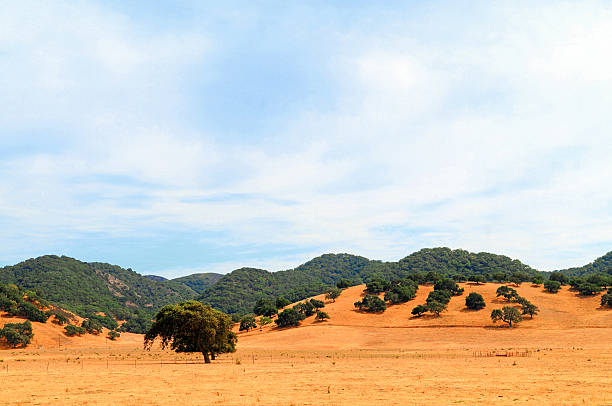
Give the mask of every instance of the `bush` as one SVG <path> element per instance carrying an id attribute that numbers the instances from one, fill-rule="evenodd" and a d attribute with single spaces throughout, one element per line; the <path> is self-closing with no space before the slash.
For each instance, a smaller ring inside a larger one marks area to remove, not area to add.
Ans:
<path id="1" fill-rule="evenodd" d="M 303 318 L 309 317 L 313 315 L 315 311 L 315 308 L 313 304 L 309 301 L 304 301 L 306 302 L 299 303 L 292 308 L 299 312 L 299 313 L 303 315 Z"/>
<path id="2" fill-rule="evenodd" d="M 416 289 L 413 285 L 407 284 L 409 285 L 396 285 L 392 287 L 390 291 L 386 292 L 384 297 L 385 301 L 388 301 L 392 304 L 404 303 L 415 298 L 416 294 Z"/>
<path id="3" fill-rule="evenodd" d="M 285 296 L 281 296 L 277 298 L 275 302 L 276 308 L 279 309 L 283 308 L 291 304 L 291 301 L 284 297 Z"/>
<path id="4" fill-rule="evenodd" d="M 30 343 L 33 336 L 32 326 L 29 320 L 22 323 L 6 323 L 0 331 L 0 338 L 3 338 L 7 343 L 15 348 L 18 346 L 26 346 Z"/>
<path id="5" fill-rule="evenodd" d="M 117 321 L 111 317 L 104 315 L 106 316 L 96 315 L 92 315 L 88 317 L 91 320 L 95 320 L 102 326 L 110 330 L 114 330 L 117 329 L 118 325 Z"/>
<path id="6" fill-rule="evenodd" d="M 600 285 L 595 284 L 587 282 L 584 282 L 577 287 L 578 292 L 579 290 L 580 295 L 591 296 L 599 293 L 602 289 Z"/>
<path id="7" fill-rule="evenodd" d="M 272 319 L 268 317 L 264 316 L 261 316 L 259 320 L 259 326 L 262 327 L 271 323 L 272 323 Z"/>
<path id="8" fill-rule="evenodd" d="M 557 293 L 559 290 L 561 286 L 561 283 L 557 281 L 552 280 L 548 280 L 544 282 L 544 285 L 543 285 L 546 290 L 551 293 Z"/>
<path id="9" fill-rule="evenodd" d="M 323 321 L 330 318 L 330 316 L 325 312 L 318 310 L 317 310 L 315 318 L 316 321 Z"/>
<path id="10" fill-rule="evenodd" d="M 418 305 L 412 309 L 411 314 L 415 315 L 415 316 L 419 317 L 423 314 L 428 311 L 428 307 L 425 305 Z"/>
<path id="11" fill-rule="evenodd" d="M 325 299 L 327 300 L 331 300 L 335 302 L 335 299 L 339 297 L 342 291 L 342 289 L 340 288 L 329 288 L 325 293 Z"/>
<path id="12" fill-rule="evenodd" d="M 268 298 L 260 298 L 256 303 L 253 310 L 256 315 L 261 315 L 265 316 L 270 317 L 277 314 L 278 310 L 276 306 L 276 301 L 272 300 Z"/>
<path id="13" fill-rule="evenodd" d="M 300 321 L 304 320 L 304 316 L 298 312 L 294 307 L 290 309 L 286 309 L 279 313 L 278 317 L 274 322 L 280 327 L 284 327 L 299 326 Z"/>
<path id="14" fill-rule="evenodd" d="M 533 285 L 540 285 L 544 283 L 544 280 L 542 276 L 536 276 L 531 279 Z"/>
<path id="15" fill-rule="evenodd" d="M 107 335 L 107 338 L 113 341 L 120 337 L 120 333 L 116 331 L 112 330 L 110 330 Z"/>
<path id="16" fill-rule="evenodd" d="M 483 309 L 486 305 L 486 304 L 483 297 L 479 293 L 473 292 L 466 297 L 465 303 L 466 301 L 466 306 L 468 309 L 477 310 Z"/>
<path id="17" fill-rule="evenodd" d="M 434 285 L 434 291 L 443 290 L 450 291 L 451 295 L 456 296 L 461 295 L 464 291 L 464 289 L 459 287 L 457 283 L 452 279 L 448 278 L 444 278 L 436 281 Z"/>
<path id="18" fill-rule="evenodd" d="M 66 335 L 71 337 L 76 335 L 80 336 L 86 333 L 86 331 L 84 328 L 73 325 L 72 326 L 71 324 L 64 327 Z"/>
<path id="19" fill-rule="evenodd" d="M 432 302 L 436 302 L 445 304 L 445 305 L 449 303 L 451 296 L 451 292 L 447 290 L 435 290 L 430 292 L 426 300 L 427 304 L 428 304 Z"/>
<path id="20" fill-rule="evenodd" d="M 310 299 L 310 302 L 315 309 L 319 309 L 325 307 L 325 303 L 322 301 L 315 299 Z"/>
<path id="21" fill-rule="evenodd" d="M 247 332 L 251 329 L 253 329 L 257 327 L 256 320 L 254 319 L 256 318 L 251 315 L 245 315 L 240 321 L 239 331 L 243 331 L 246 330 Z"/>
<path id="22" fill-rule="evenodd" d="M 88 333 L 92 334 L 97 335 L 101 333 L 103 327 L 102 325 L 98 320 L 94 319 L 86 319 L 81 323 L 81 327 Z"/>
<path id="23" fill-rule="evenodd" d="M 366 295 L 362 300 L 354 303 L 355 307 L 362 311 L 374 313 L 384 312 L 386 309 L 386 303 L 381 299 L 377 296 L 371 295 Z"/>
<path id="24" fill-rule="evenodd" d="M 601 305 L 602 307 L 609 306 L 607 307 L 612 307 L 612 289 L 608 289 L 607 293 L 603 294 L 601 297 Z"/>

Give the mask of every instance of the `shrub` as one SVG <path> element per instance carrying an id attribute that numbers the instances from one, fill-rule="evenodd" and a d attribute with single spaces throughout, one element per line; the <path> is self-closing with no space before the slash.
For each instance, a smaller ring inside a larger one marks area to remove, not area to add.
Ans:
<path id="1" fill-rule="evenodd" d="M 313 315 L 315 311 L 315 308 L 313 304 L 309 301 L 304 301 L 306 302 L 299 303 L 292 308 L 294 309 L 304 316 L 304 318 L 309 317 Z"/>
<path id="2" fill-rule="evenodd" d="M 257 327 L 257 325 L 254 316 L 250 315 L 245 315 L 240 321 L 239 331 L 242 331 L 246 330 L 247 332 L 251 329 L 253 329 Z"/>
<path id="3" fill-rule="evenodd" d="M 291 304 L 291 301 L 283 296 L 279 296 L 281 297 L 276 298 L 275 304 L 277 309 L 280 309 L 285 307 Z"/>
<path id="4" fill-rule="evenodd" d="M 464 291 L 464 289 L 459 287 L 457 283 L 453 279 L 447 278 L 443 278 L 436 281 L 434 285 L 434 291 L 443 290 L 449 291 L 452 295 L 456 296 L 461 295 Z"/>
<path id="5" fill-rule="evenodd" d="M 445 305 L 449 303 L 451 295 L 451 292 L 446 290 L 435 290 L 430 292 L 426 300 L 427 304 L 428 304 L 432 302 L 436 302 L 445 304 Z"/>
<path id="6" fill-rule="evenodd" d="M 74 336 L 76 335 L 80 336 L 86 333 L 86 331 L 84 328 L 73 325 L 72 326 L 71 324 L 64 327 L 66 336 Z"/>
<path id="7" fill-rule="evenodd" d="M 325 293 L 325 299 L 327 300 L 331 300 L 335 302 L 335 299 L 339 297 L 342 291 L 342 289 L 340 288 L 329 288 Z"/>
<path id="8" fill-rule="evenodd" d="M 412 309 L 411 313 L 416 316 L 419 317 L 423 314 L 428 311 L 428 307 L 425 305 L 417 305 Z"/>
<path id="9" fill-rule="evenodd" d="M 3 338 L 7 343 L 15 348 L 18 346 L 27 346 L 30 342 L 33 337 L 33 334 L 31 322 L 28 320 L 23 323 L 6 323 L 0 331 L 0 338 Z"/>
<path id="10" fill-rule="evenodd" d="M 319 309 L 325 307 L 325 303 L 322 301 L 315 299 L 310 299 L 310 302 L 315 309 Z"/>
<path id="11" fill-rule="evenodd" d="M 112 330 L 110 330 L 107 335 L 107 338 L 113 341 L 120 337 L 120 333 L 116 331 Z"/>
<path id="12" fill-rule="evenodd" d="M 261 328 L 262 327 L 271 323 L 272 323 L 272 319 L 268 317 L 264 316 L 261 316 L 259 320 L 259 324 Z"/>
<path id="13" fill-rule="evenodd" d="M 35 305 L 29 302 L 22 302 L 17 306 L 17 310 L 16 315 L 27 319 L 36 322 L 46 323 L 47 319 L 47 315 L 42 311 Z"/>
<path id="14" fill-rule="evenodd" d="M 543 285 L 546 290 L 551 293 L 557 293 L 559 290 L 561 286 L 561 283 L 557 281 L 552 280 L 548 280 L 544 282 L 544 285 Z"/>
<path id="15" fill-rule="evenodd" d="M 479 293 L 473 292 L 466 297 L 466 307 L 473 310 L 478 310 L 482 309 L 487 306 L 486 305 L 486 304 L 483 297 Z"/>
<path id="16" fill-rule="evenodd" d="M 315 318 L 316 321 L 323 321 L 330 318 L 330 316 L 325 312 L 318 310 L 317 310 Z"/>
<path id="17" fill-rule="evenodd" d="M 531 279 L 533 285 L 540 285 L 544 283 L 544 280 L 542 276 L 536 276 Z"/>
<path id="18" fill-rule="evenodd" d="M 377 296 L 371 295 L 366 295 L 362 300 L 354 303 L 354 306 L 358 308 L 361 312 L 362 311 L 373 313 L 385 312 L 386 308 L 386 303 L 381 299 Z"/>
<path id="19" fill-rule="evenodd" d="M 97 335 L 101 333 L 103 327 L 101 323 L 96 319 L 86 319 L 81 323 L 81 327 L 88 333 L 92 334 Z"/>
<path id="20" fill-rule="evenodd" d="M 261 315 L 271 317 L 276 314 L 277 314 L 278 310 L 276 306 L 276 301 L 268 298 L 260 298 L 256 303 L 253 310 L 254 310 L 255 315 Z"/>
<path id="21" fill-rule="evenodd" d="M 298 312 L 294 307 L 290 309 L 286 309 L 279 313 L 278 317 L 274 322 L 280 327 L 299 326 L 300 321 L 304 320 L 304 316 Z"/>

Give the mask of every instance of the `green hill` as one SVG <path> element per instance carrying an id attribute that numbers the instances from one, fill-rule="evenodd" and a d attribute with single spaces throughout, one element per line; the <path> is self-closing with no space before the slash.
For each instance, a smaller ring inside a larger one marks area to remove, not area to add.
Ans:
<path id="1" fill-rule="evenodd" d="M 198 295 L 186 285 L 171 281 L 154 281 L 128 269 L 124 269 L 118 266 L 102 263 L 85 263 L 72 258 L 49 255 L 27 260 L 16 265 L 0 268 L 0 283 L 12 283 L 23 289 L 39 291 L 51 303 L 85 317 L 101 312 L 121 320 L 129 320 L 126 324 L 128 330 L 142 332 L 157 310 L 164 305 L 194 298 Z"/>
<path id="2" fill-rule="evenodd" d="M 612 251 L 603 256 L 598 258 L 594 261 L 586 265 L 579 267 L 570 268 L 558 271 L 572 277 L 583 276 L 588 276 L 599 273 L 612 275 Z"/>
<path id="3" fill-rule="evenodd" d="M 190 275 L 173 279 L 172 281 L 186 285 L 194 291 L 200 294 L 209 287 L 213 285 L 221 279 L 225 275 L 216 273 L 198 273 Z"/>
<path id="4" fill-rule="evenodd" d="M 241 268 L 224 276 L 212 286 L 204 291 L 198 299 L 227 313 L 246 313 L 251 311 L 256 301 L 261 297 L 275 298 L 279 296 L 284 296 L 293 302 L 321 293 L 329 286 L 333 286 L 341 279 L 348 279 L 354 284 L 359 284 L 375 277 L 386 279 L 402 278 L 413 275 L 423 282 L 434 279 L 435 275 L 452 277 L 458 280 L 464 280 L 472 275 L 482 275 L 489 280 L 504 280 L 512 275 L 519 275 L 522 280 L 529 280 L 540 272 L 506 256 L 487 253 L 473 253 L 463 250 L 452 250 L 448 248 L 421 249 L 397 262 L 382 262 L 348 254 L 325 254 L 291 270 L 275 272 L 251 268 Z"/>

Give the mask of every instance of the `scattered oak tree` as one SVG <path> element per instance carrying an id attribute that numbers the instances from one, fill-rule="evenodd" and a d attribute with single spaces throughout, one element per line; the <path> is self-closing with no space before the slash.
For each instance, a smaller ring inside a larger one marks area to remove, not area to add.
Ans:
<path id="1" fill-rule="evenodd" d="M 464 293 L 464 289 L 459 287 L 457 283 L 453 279 L 447 278 L 443 278 L 438 280 L 434 283 L 434 290 L 436 291 L 445 290 L 450 292 L 454 296 L 458 296 Z"/>
<path id="2" fill-rule="evenodd" d="M 377 296 L 373 295 L 366 295 L 362 300 L 354 303 L 354 306 L 360 310 L 358 311 L 363 311 L 373 313 L 380 313 L 385 311 L 387 306 L 385 302 Z"/>
<path id="3" fill-rule="evenodd" d="M 299 323 L 305 318 L 304 315 L 299 312 L 294 308 L 289 308 L 291 309 L 286 309 L 279 313 L 278 317 L 274 322 L 280 327 L 286 327 L 299 326 Z"/>
<path id="4" fill-rule="evenodd" d="M 250 315 L 245 315 L 247 316 L 243 316 L 243 317 L 240 321 L 239 331 L 243 331 L 246 330 L 247 332 L 251 329 L 257 328 L 257 324 L 254 316 Z"/>
<path id="5" fill-rule="evenodd" d="M 330 318 L 330 316 L 325 312 L 318 310 L 317 310 L 315 318 L 316 321 L 325 321 L 325 320 Z"/>
<path id="6" fill-rule="evenodd" d="M 503 296 L 508 302 L 515 301 L 519 296 L 516 290 L 507 286 L 500 286 L 496 291 L 496 297 Z"/>
<path id="7" fill-rule="evenodd" d="M 271 317 L 277 314 L 278 310 L 276 305 L 276 301 L 268 298 L 260 298 L 256 303 L 253 309 L 254 314 L 259 316 L 260 315 Z"/>
<path id="8" fill-rule="evenodd" d="M 283 308 L 291 304 L 290 300 L 284 297 L 285 296 L 281 296 L 277 298 L 275 302 L 276 308 L 279 309 Z"/>
<path id="9" fill-rule="evenodd" d="M 427 310 L 439 317 L 441 312 L 445 310 L 446 310 L 447 305 L 448 304 L 435 301 L 432 301 L 427 304 Z"/>
<path id="10" fill-rule="evenodd" d="M 120 333 L 116 331 L 112 330 L 110 330 L 107 335 L 107 338 L 111 340 L 111 341 L 115 341 L 116 339 L 120 337 Z"/>
<path id="11" fill-rule="evenodd" d="M 561 287 L 561 283 L 557 281 L 553 280 L 546 280 L 543 285 L 546 291 L 550 293 L 557 293 Z"/>
<path id="12" fill-rule="evenodd" d="M 339 297 L 342 291 L 342 289 L 338 287 L 336 288 L 329 288 L 325 293 L 325 299 L 327 300 L 331 300 L 335 303 L 335 299 Z"/>
<path id="13" fill-rule="evenodd" d="M 262 327 L 271 323 L 272 323 L 272 319 L 268 317 L 264 316 L 261 316 L 259 320 L 259 326 Z"/>
<path id="14" fill-rule="evenodd" d="M 12 345 L 14 349 L 18 346 L 26 346 L 30 343 L 33 336 L 31 321 L 27 320 L 22 323 L 6 323 L 0 331 L 0 338 L 7 342 L 7 344 Z"/>
<path id="15" fill-rule="evenodd" d="M 428 311 L 428 307 L 425 305 L 417 305 L 412 309 L 411 314 L 415 316 L 420 317 L 420 316 Z"/>
<path id="16" fill-rule="evenodd" d="M 511 328 L 513 323 L 519 323 L 522 319 L 520 312 L 515 308 L 511 306 L 505 306 L 501 309 L 494 309 L 491 313 L 490 317 L 493 322 L 502 321 L 508 324 Z"/>
<path id="17" fill-rule="evenodd" d="M 68 325 L 64 327 L 65 333 L 65 335 L 72 337 L 73 336 L 80 336 L 86 333 L 85 329 L 81 327 L 69 324 L 70 325 Z"/>
<path id="18" fill-rule="evenodd" d="M 212 357 L 213 361 L 217 354 L 235 351 L 237 336 L 232 332 L 233 322 L 229 316 L 206 305 L 196 301 L 188 301 L 173 305 L 167 305 L 162 308 L 155 317 L 155 321 L 145 335 L 144 340 L 144 348 L 149 350 L 156 339 L 160 337 L 162 349 L 168 347 L 177 352 L 199 352 L 203 355 L 205 363 L 210 363 Z"/>
<path id="19" fill-rule="evenodd" d="M 482 309 L 487 306 L 486 305 L 486 304 L 483 297 L 479 293 L 473 292 L 466 297 L 466 307 L 469 309 L 474 310 L 478 310 Z"/>

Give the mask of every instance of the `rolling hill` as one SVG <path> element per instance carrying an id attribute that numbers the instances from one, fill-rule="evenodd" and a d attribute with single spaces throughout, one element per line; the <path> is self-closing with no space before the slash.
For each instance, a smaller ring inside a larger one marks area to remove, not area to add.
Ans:
<path id="1" fill-rule="evenodd" d="M 612 275 L 612 251 L 603 256 L 598 258 L 594 261 L 586 265 L 579 267 L 570 268 L 558 271 L 565 274 L 569 276 L 588 276 L 593 274 L 602 273 L 606 273 Z"/>

